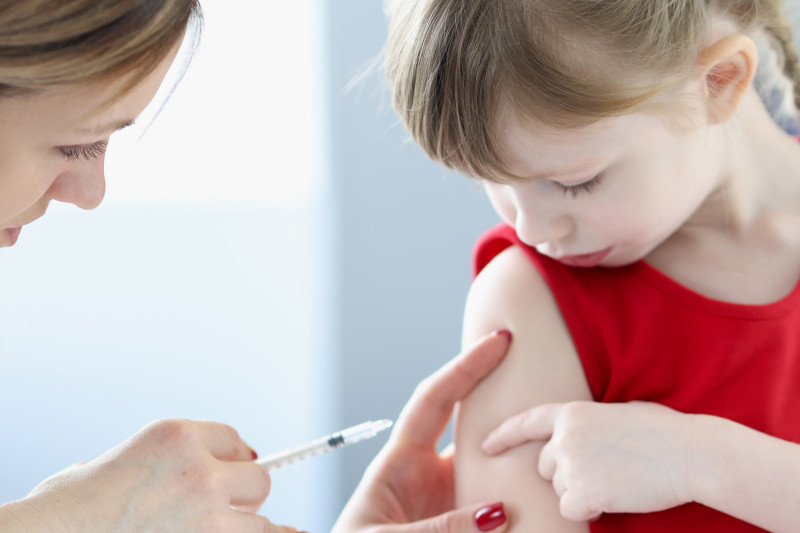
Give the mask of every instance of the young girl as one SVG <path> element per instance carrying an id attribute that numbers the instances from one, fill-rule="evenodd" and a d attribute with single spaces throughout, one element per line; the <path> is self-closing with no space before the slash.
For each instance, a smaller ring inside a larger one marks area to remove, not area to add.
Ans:
<path id="1" fill-rule="evenodd" d="M 394 0 L 390 5 L 391 22 L 385 62 L 396 108 L 414 138 L 433 159 L 483 181 L 491 201 L 506 224 L 490 230 L 476 246 L 476 277 L 465 310 L 464 342 L 488 330 L 507 326 L 516 340 L 504 364 L 462 404 L 455 433 L 458 503 L 474 502 L 490 491 L 513 510 L 515 531 L 723 531 L 796 530 L 800 492 L 800 426 L 794 418 L 800 402 L 800 146 L 787 132 L 797 115 L 793 99 L 765 103 L 773 88 L 792 84 L 798 70 L 789 32 L 778 1 L 710 0 Z M 761 48 L 777 53 L 780 80 L 758 93 L 753 83 Z M 502 419 L 532 406 L 551 403 L 509 423 L 486 443 L 490 453 L 529 438 L 547 440 L 529 443 L 494 457 L 483 453 L 482 440 Z M 788 105 L 790 120 L 779 125 L 770 117 Z M 653 402 L 607 406 L 574 401 Z"/>

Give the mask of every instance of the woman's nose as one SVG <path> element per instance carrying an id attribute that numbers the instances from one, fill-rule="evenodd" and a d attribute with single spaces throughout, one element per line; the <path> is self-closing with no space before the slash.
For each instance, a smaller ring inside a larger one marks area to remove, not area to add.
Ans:
<path id="1" fill-rule="evenodd" d="M 99 159 L 85 162 L 59 175 L 48 190 L 48 194 L 51 199 L 61 202 L 73 204 L 80 208 L 89 210 L 97 207 L 105 196 L 105 180 L 103 158 Z"/>

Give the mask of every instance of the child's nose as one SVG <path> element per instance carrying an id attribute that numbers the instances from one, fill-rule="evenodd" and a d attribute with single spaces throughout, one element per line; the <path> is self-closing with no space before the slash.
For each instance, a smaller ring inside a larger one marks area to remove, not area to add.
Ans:
<path id="1" fill-rule="evenodd" d="M 99 205 L 104 197 L 106 186 L 102 158 L 95 161 L 87 162 L 75 169 L 59 175 L 48 190 L 48 194 L 51 199 L 61 202 L 73 204 L 83 209 L 93 209 Z"/>
<path id="2" fill-rule="evenodd" d="M 554 214 L 543 212 L 532 213 L 519 209 L 515 221 L 515 229 L 518 236 L 524 243 L 530 246 L 535 246 L 565 238 L 572 230 L 572 221 L 567 215 L 561 214 Z"/>

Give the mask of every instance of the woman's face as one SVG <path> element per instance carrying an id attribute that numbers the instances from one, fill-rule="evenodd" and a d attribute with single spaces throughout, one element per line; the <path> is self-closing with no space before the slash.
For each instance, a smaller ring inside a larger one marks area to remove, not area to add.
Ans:
<path id="1" fill-rule="evenodd" d="M 172 52 L 136 86 L 110 106 L 104 105 L 115 95 L 124 79 L 76 86 L 64 86 L 29 96 L 0 99 L 0 247 L 12 246 L 17 241 L 22 227 L 41 217 L 51 201 L 67 202 L 84 209 L 94 209 L 103 199 L 105 191 L 104 165 L 105 147 L 112 133 L 132 123 L 154 97 L 176 54 Z"/>

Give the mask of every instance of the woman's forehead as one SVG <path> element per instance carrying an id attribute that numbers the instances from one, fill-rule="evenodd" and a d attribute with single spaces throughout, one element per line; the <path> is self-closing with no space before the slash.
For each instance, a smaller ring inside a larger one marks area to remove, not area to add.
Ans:
<path id="1" fill-rule="evenodd" d="M 129 80 L 128 76 L 77 85 L 65 85 L 20 97 L 0 98 L 0 123 L 7 127 L 14 126 L 35 128 L 58 134 L 68 133 L 90 137 L 105 137 L 117 130 L 130 125 L 154 97 L 172 60 L 171 56 L 165 59 L 164 63 L 145 76 L 134 86 L 120 95 L 120 89 Z"/>

